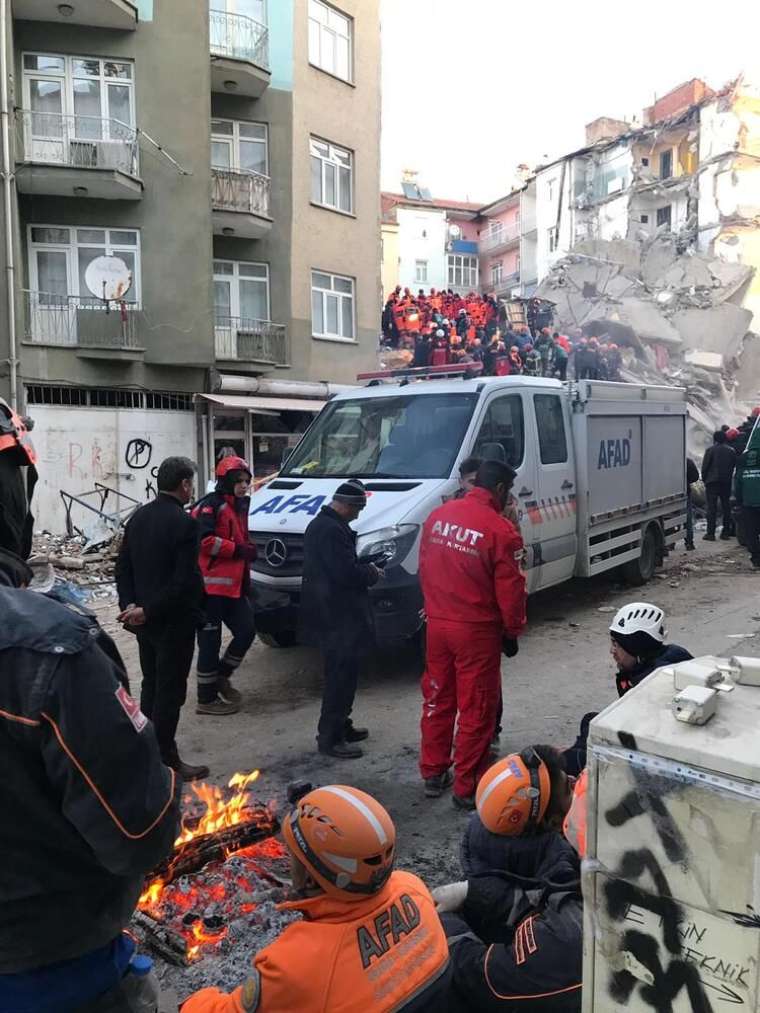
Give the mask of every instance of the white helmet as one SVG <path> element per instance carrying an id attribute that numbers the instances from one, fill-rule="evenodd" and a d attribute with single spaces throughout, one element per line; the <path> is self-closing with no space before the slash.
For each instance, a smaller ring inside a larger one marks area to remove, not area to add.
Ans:
<path id="1" fill-rule="evenodd" d="M 647 634 L 659 643 L 664 643 L 666 632 L 664 625 L 665 621 L 665 615 L 662 609 L 650 603 L 635 602 L 622 607 L 615 616 L 609 628 L 611 632 L 626 635 L 642 632 Z"/>

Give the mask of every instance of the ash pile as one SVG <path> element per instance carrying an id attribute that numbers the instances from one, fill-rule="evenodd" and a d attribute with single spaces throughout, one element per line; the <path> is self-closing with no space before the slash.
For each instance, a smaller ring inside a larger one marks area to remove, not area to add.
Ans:
<path id="1" fill-rule="evenodd" d="M 752 330 L 753 314 L 744 304 L 755 268 L 684 248 L 684 238 L 664 232 L 646 240 L 588 240 L 577 243 L 567 255 L 556 262 L 534 295 L 555 303 L 555 326 L 562 330 L 596 336 L 619 344 L 624 357 L 623 378 L 631 382 L 668 384 L 687 387 L 691 418 L 690 445 L 695 451 L 707 445 L 709 435 L 724 422 L 738 422 L 760 399 L 760 341 Z"/>
<path id="2" fill-rule="evenodd" d="M 142 949 L 153 957 L 162 988 L 184 998 L 203 987 L 216 986 L 230 992 L 246 979 L 254 954 L 274 940 L 298 914 L 277 910 L 277 905 L 286 899 L 290 886 L 290 865 L 286 850 L 277 835 L 280 826 L 273 806 L 252 800 L 249 790 L 259 773 L 235 774 L 226 788 L 203 784 L 190 786 L 193 793 L 184 799 L 182 829 L 171 856 L 148 878 L 130 928 Z"/>

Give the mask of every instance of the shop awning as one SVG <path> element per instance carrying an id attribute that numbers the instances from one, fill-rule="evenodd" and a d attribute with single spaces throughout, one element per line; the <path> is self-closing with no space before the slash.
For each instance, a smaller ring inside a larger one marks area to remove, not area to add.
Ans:
<path id="1" fill-rule="evenodd" d="M 310 398 L 295 398 L 260 396 L 249 396 L 225 394 L 197 394 L 196 397 L 224 408 L 245 410 L 253 412 L 263 411 L 268 412 L 285 410 L 292 411 L 319 412 L 327 402 L 325 400 Z"/>

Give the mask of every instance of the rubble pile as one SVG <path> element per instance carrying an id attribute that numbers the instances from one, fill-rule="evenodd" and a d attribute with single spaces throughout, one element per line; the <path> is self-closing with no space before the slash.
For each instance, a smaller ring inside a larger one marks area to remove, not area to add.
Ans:
<path id="1" fill-rule="evenodd" d="M 121 542 L 121 532 L 117 533 L 107 545 L 95 547 L 88 544 L 83 536 L 54 535 L 46 531 L 35 533 L 33 544 L 33 553 L 29 561 L 35 573 L 34 586 L 80 605 L 93 599 L 112 599 L 115 595 L 114 572 L 116 559 Z"/>
<path id="2" fill-rule="evenodd" d="M 605 336 L 622 347 L 625 365 L 624 378 L 632 382 L 663 383 L 687 387 L 690 405 L 690 445 L 700 450 L 708 443 L 708 435 L 724 421 L 738 422 L 759 398 L 760 370 L 753 347 L 758 338 L 750 329 L 753 314 L 741 304 L 755 269 L 688 249 L 681 251 L 677 237 L 665 233 L 643 240 L 586 240 L 575 245 L 568 255 L 559 260 L 534 294 L 555 303 L 555 325 L 562 330 L 581 329 L 585 335 Z"/>

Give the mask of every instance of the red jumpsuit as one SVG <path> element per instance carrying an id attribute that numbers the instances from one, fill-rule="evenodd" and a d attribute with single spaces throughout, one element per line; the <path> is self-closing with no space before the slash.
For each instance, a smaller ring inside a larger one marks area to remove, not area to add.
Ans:
<path id="1" fill-rule="evenodd" d="M 425 523 L 421 539 L 419 569 L 427 621 L 427 659 L 422 684 L 423 701 L 420 768 L 423 779 L 438 775 L 450 768 L 455 724 L 458 716 L 454 763 L 455 768 L 454 793 L 462 797 L 473 796 L 479 778 L 489 766 L 489 748 L 495 729 L 500 697 L 500 671 L 502 636 L 518 637 L 526 624 L 526 587 L 521 567 L 523 541 L 516 527 L 502 516 L 500 502 L 488 490 L 476 488 L 460 499 L 452 500 L 435 510 Z"/>

